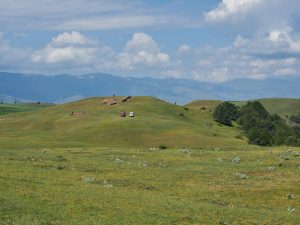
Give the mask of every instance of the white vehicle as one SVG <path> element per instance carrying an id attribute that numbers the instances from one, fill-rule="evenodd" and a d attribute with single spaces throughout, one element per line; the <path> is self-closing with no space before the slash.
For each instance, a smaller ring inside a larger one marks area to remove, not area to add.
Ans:
<path id="1" fill-rule="evenodd" d="M 129 115 L 127 116 L 131 117 L 135 117 L 135 113 L 133 112 L 129 112 Z"/>

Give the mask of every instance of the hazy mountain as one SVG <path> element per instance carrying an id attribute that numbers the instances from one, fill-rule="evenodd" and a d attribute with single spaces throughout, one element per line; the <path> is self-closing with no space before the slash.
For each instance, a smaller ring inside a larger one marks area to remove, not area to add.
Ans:
<path id="1" fill-rule="evenodd" d="M 274 97 L 300 97 L 300 78 L 274 79 L 259 80 L 239 79 L 217 84 L 184 79 L 176 79 L 170 78 L 164 79 L 142 78 L 125 78 L 102 73 L 79 76 L 67 75 L 60 75 L 52 76 L 19 74 L 2 72 L 0 75 L 0 101 L 10 102 L 15 101 L 31 101 L 52 102 L 59 103 L 76 100 L 87 97 L 94 96 L 129 95 L 149 95 L 163 99 L 171 102 L 184 103 L 197 99 L 212 99 L 235 100 Z"/>

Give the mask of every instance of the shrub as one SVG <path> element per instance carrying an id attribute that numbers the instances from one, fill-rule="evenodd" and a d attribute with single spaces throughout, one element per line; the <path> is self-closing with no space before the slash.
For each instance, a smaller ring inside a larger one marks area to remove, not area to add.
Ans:
<path id="1" fill-rule="evenodd" d="M 166 145 L 162 144 L 160 146 L 159 144 L 159 149 L 164 150 L 162 149 L 167 149 L 168 147 Z"/>
<path id="2" fill-rule="evenodd" d="M 239 107 L 229 102 L 223 102 L 223 103 L 217 106 L 213 114 L 214 119 L 218 122 L 225 125 L 230 126 L 232 125 L 232 121 L 236 121 L 240 116 L 240 112 Z"/>

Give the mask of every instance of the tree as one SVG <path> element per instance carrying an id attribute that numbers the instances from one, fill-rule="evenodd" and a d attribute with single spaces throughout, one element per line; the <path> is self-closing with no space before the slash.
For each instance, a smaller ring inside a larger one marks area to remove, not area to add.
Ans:
<path id="1" fill-rule="evenodd" d="M 240 112 L 239 107 L 229 102 L 224 102 L 217 106 L 213 114 L 214 119 L 222 124 L 229 126 L 233 125 L 232 124 L 232 121 L 236 121 L 240 116 Z"/>

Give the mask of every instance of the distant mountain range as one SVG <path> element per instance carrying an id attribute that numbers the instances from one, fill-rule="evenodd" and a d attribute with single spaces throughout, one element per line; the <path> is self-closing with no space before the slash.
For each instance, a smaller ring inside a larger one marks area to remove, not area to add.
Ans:
<path id="1" fill-rule="evenodd" d="M 129 95 L 152 96 L 160 98 L 170 102 L 175 102 L 182 104 L 198 99 L 242 100 L 246 99 L 267 98 L 300 98 L 300 78 L 296 77 L 260 80 L 240 79 L 230 81 L 222 83 L 215 83 L 201 82 L 193 80 L 168 78 L 164 79 L 121 77 L 101 73 L 78 76 L 72 75 L 58 75 L 52 76 L 23 74 L 0 72 L 0 101 L 5 102 L 35 102 L 39 101 L 41 102 L 62 103 L 77 100 L 88 97 L 95 96 Z"/>

